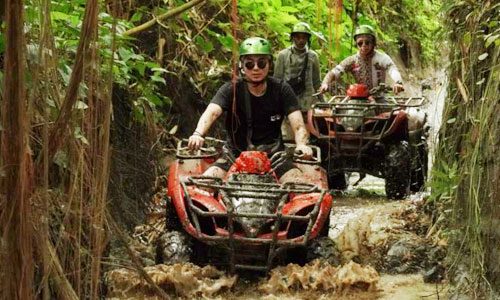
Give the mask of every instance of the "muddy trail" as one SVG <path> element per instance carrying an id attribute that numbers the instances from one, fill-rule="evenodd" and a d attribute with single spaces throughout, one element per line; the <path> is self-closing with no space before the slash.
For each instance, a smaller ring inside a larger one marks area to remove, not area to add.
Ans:
<path id="1" fill-rule="evenodd" d="M 423 204 L 424 193 L 414 194 L 410 199 L 396 202 L 387 200 L 376 188 L 381 181 L 370 177 L 364 185 L 335 196 L 335 204 L 331 216 L 329 238 L 335 241 L 336 249 L 317 247 L 325 259 L 315 260 L 304 266 L 293 264 L 276 267 L 266 276 L 257 273 L 243 276 L 230 276 L 226 272 L 210 266 L 200 267 L 189 263 L 172 265 L 156 264 L 157 245 L 165 226 L 161 211 L 162 199 L 161 193 L 154 200 L 154 210 L 146 224 L 137 227 L 129 245 L 135 257 L 139 258 L 149 279 L 166 292 L 169 297 L 223 299 L 375 299 L 438 299 L 446 294 L 446 286 L 442 281 L 445 269 L 442 265 L 446 249 L 446 241 L 437 239 L 432 225 L 432 209 Z M 116 268 L 105 275 L 109 299 L 163 299 L 145 278 L 132 266 L 128 268 Z"/>

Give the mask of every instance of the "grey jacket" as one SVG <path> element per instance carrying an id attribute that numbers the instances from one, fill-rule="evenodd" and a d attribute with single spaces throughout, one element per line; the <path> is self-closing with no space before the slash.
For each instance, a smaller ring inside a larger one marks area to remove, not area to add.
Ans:
<path id="1" fill-rule="evenodd" d="M 309 55 L 305 79 L 305 89 L 303 93 L 298 96 L 299 101 L 302 111 L 307 111 L 316 100 L 312 96 L 319 88 L 321 84 L 321 79 L 319 63 L 319 59 L 317 53 L 312 50 L 306 52 L 300 53 L 291 46 L 279 52 L 275 65 L 273 77 L 286 80 L 287 81 L 294 77 L 298 76 L 304 67 L 304 62 L 306 53 Z"/>

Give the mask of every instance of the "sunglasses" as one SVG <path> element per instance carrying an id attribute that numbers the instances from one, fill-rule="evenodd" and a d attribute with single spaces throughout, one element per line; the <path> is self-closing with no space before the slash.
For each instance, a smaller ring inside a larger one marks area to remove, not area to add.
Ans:
<path id="1" fill-rule="evenodd" d="M 373 41 L 369 40 L 361 40 L 357 42 L 357 46 L 360 47 L 364 46 L 363 45 L 363 44 L 368 46 L 373 45 Z"/>
<path id="2" fill-rule="evenodd" d="M 268 60 L 263 58 L 259 59 L 256 62 L 253 60 L 246 61 L 244 64 L 245 68 L 251 70 L 257 65 L 257 66 L 259 69 L 263 69 L 267 66 L 268 62 Z"/>

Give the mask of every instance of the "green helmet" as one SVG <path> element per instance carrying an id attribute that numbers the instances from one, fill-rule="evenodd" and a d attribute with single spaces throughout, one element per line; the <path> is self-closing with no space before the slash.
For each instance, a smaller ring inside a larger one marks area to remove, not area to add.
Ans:
<path id="1" fill-rule="evenodd" d="M 252 37 L 245 40 L 240 44 L 239 53 L 240 59 L 242 56 L 249 55 L 256 55 L 261 54 L 268 55 L 272 55 L 271 51 L 271 47 L 269 41 L 265 39 L 258 37 Z"/>
<path id="2" fill-rule="evenodd" d="M 295 33 L 304 33 L 309 35 L 310 37 L 311 33 L 310 25 L 305 22 L 300 22 L 296 24 L 295 24 L 292 30 L 291 35 L 292 35 Z"/>
<path id="3" fill-rule="evenodd" d="M 377 36 L 376 38 L 376 33 L 373 27 L 369 25 L 361 25 L 357 28 L 356 29 L 354 35 L 354 40 L 356 40 L 358 35 L 372 35 L 376 42 Z"/>

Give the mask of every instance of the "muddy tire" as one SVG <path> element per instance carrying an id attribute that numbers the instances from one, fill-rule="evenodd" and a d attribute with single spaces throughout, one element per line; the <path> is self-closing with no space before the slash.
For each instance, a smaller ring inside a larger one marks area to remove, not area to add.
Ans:
<path id="1" fill-rule="evenodd" d="M 347 189 L 347 181 L 345 172 L 341 171 L 336 171 L 329 174 L 328 175 L 328 183 L 329 189 L 338 190 L 343 190 Z"/>
<path id="2" fill-rule="evenodd" d="M 411 166 L 410 153 L 408 143 L 409 142 L 403 141 L 398 142 L 398 143 L 390 145 L 385 158 L 385 186 L 386 196 L 390 199 L 397 199 L 397 200 L 405 198 L 409 193 L 411 177 L 410 170 Z"/>
<path id="3" fill-rule="evenodd" d="M 423 139 L 420 144 L 416 147 L 414 161 L 411 172 L 411 181 L 410 190 L 413 192 L 418 192 L 422 190 L 424 186 L 427 179 L 428 163 L 428 149 L 427 144 L 425 139 Z"/>
<path id="4" fill-rule="evenodd" d="M 182 231 L 183 229 L 182 225 L 180 221 L 174 206 L 173 205 L 171 197 L 167 197 L 165 211 L 165 228 L 167 232 L 172 231 Z"/>
<path id="5" fill-rule="evenodd" d="M 157 250 L 157 259 L 159 263 L 170 264 L 181 263 L 185 263 L 190 262 L 192 257 L 193 251 L 193 242 L 191 237 L 186 233 L 178 231 L 170 231 L 163 234 L 159 239 Z"/>
<path id="6" fill-rule="evenodd" d="M 328 235 L 330 227 L 330 217 L 331 211 L 330 211 L 327 218 L 324 223 L 322 228 L 321 229 L 318 234 L 318 238 L 323 237 L 328 237 Z"/>
<path id="7" fill-rule="evenodd" d="M 307 247 L 306 258 L 307 262 L 317 259 L 328 262 L 332 265 L 336 266 L 340 264 L 340 254 L 334 241 L 328 237 L 320 237 L 310 242 L 312 243 Z"/>

